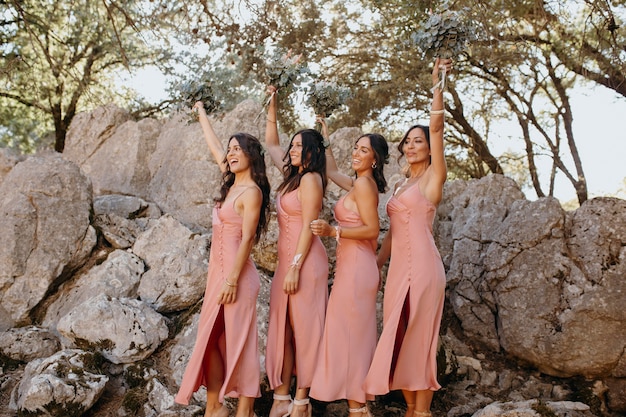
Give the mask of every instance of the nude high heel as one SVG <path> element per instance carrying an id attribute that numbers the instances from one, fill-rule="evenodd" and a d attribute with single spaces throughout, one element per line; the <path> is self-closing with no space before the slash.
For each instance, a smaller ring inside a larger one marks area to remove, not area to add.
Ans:
<path id="1" fill-rule="evenodd" d="M 421 411 L 415 410 L 414 412 L 414 416 L 419 417 L 431 417 L 432 415 L 431 411 Z"/>
<path id="2" fill-rule="evenodd" d="M 306 413 L 307 417 L 311 417 L 312 415 L 312 407 L 311 407 L 309 398 L 306 398 L 302 399 L 294 399 L 293 401 L 293 405 L 296 406 L 307 406 L 307 411 Z"/>
<path id="3" fill-rule="evenodd" d="M 349 413 L 358 413 L 365 414 L 366 417 L 372 417 L 371 413 L 368 408 L 367 405 L 368 404 L 366 404 L 359 408 L 349 408 Z"/>
<path id="4" fill-rule="evenodd" d="M 289 401 L 289 402 L 286 413 L 281 415 L 280 417 L 286 417 L 290 416 L 293 409 L 294 402 L 291 397 L 290 395 L 273 394 L 273 398 L 274 400 L 285 401 Z"/>

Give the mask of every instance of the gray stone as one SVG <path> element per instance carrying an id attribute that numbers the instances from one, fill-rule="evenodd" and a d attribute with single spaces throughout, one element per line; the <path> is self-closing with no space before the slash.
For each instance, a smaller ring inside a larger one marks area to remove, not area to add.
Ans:
<path id="1" fill-rule="evenodd" d="M 48 358 L 34 360 L 27 365 L 22 379 L 19 385 L 13 392 L 12 397 L 11 408 L 19 413 L 31 413 L 43 416 L 79 417 L 92 407 L 102 394 L 108 380 L 107 376 L 94 373 L 87 364 L 93 354 L 79 350 L 63 350 Z"/>
<path id="2" fill-rule="evenodd" d="M 194 233 L 170 215 L 164 215 L 147 230 L 138 237 L 132 249 L 134 253 L 143 259 L 147 267 L 147 272 L 143 275 L 138 288 L 138 294 L 142 300 L 149 304 L 159 312 L 170 312 L 179 311 L 194 305 L 202 297 L 206 284 L 209 239 L 208 235 L 201 235 Z"/>
<path id="3" fill-rule="evenodd" d="M 14 360 L 24 362 L 29 362 L 35 359 L 49 357 L 61 349 L 61 344 L 57 336 L 45 328 L 34 326 L 27 326 L 19 328 L 14 328 L 0 334 L 0 353 Z"/>
<path id="4" fill-rule="evenodd" d="M 129 252 L 121 250 L 115 250 L 109 254 L 105 261 L 88 270 L 85 274 L 78 277 L 60 287 L 55 299 L 48 308 L 42 324 L 54 330 L 59 320 L 77 306 L 97 295 L 106 295 L 110 297 L 119 298 L 127 297 L 132 298 L 136 297 L 140 279 L 145 270 L 144 262 L 135 255 Z"/>
<path id="5" fill-rule="evenodd" d="M 96 242 L 95 232 L 88 221 L 92 202 L 91 185 L 76 165 L 61 158 L 59 154 L 51 153 L 46 155 L 31 157 L 15 166 L 0 185 L 0 226 L 2 242 L 0 246 L 0 331 L 11 327 L 30 323 L 29 313 L 44 297 L 52 286 L 62 278 L 63 273 L 80 265 L 88 256 Z"/>
<path id="6" fill-rule="evenodd" d="M 146 304 L 139 300 L 124 298 L 119 299 L 100 294 L 73 308 L 69 313 L 62 317 L 57 326 L 58 331 L 75 346 L 94 349 L 102 353 L 105 358 L 116 364 L 135 362 L 146 358 L 151 355 L 168 336 L 168 328 L 164 317 L 153 310 Z"/>

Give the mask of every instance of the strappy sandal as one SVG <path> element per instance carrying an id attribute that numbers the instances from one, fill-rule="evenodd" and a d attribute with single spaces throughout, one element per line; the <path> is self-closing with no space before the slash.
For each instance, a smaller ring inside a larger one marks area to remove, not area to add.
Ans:
<path id="1" fill-rule="evenodd" d="M 432 415 L 431 411 L 422 411 L 414 410 L 414 415 L 417 417 L 431 417 Z"/>
<path id="2" fill-rule="evenodd" d="M 365 416 L 368 417 L 372 417 L 372 416 L 367 406 L 367 403 L 360 408 L 349 408 L 349 412 L 350 414 L 355 413 L 359 413 L 367 415 Z"/>
<path id="3" fill-rule="evenodd" d="M 294 399 L 293 402 L 293 406 L 307 406 L 307 410 L 306 415 L 307 417 L 311 417 L 312 415 L 312 406 L 311 408 L 309 397 L 302 399 Z"/>
<path id="4" fill-rule="evenodd" d="M 289 402 L 286 413 L 281 415 L 280 417 L 287 417 L 291 415 L 292 409 L 293 411 L 294 402 L 289 394 L 284 395 L 278 394 L 273 394 L 273 398 L 274 400 L 283 401 L 289 401 Z"/>

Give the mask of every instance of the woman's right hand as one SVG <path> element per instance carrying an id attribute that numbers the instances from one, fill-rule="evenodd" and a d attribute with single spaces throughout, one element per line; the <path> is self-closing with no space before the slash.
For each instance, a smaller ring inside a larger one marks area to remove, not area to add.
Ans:
<path id="1" fill-rule="evenodd" d="M 320 124 L 321 126 L 321 131 L 322 135 L 326 141 L 329 141 L 328 127 L 326 121 L 325 117 L 321 115 L 316 115 L 316 122 Z"/>
<path id="2" fill-rule="evenodd" d="M 299 277 L 299 269 L 295 267 L 290 267 L 286 275 L 283 286 L 283 289 L 286 294 L 294 294 L 298 291 Z"/>
<path id="3" fill-rule="evenodd" d="M 198 101 L 193 105 L 192 110 L 194 110 L 198 112 L 204 111 L 204 105 L 202 101 Z"/>

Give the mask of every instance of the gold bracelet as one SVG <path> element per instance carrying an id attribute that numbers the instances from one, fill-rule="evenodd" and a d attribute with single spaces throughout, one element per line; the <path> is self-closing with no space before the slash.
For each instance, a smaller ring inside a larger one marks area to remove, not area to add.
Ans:
<path id="1" fill-rule="evenodd" d="M 440 115 L 445 113 L 445 111 L 444 109 L 441 109 L 437 110 L 431 110 L 430 113 L 432 115 Z"/>
<path id="2" fill-rule="evenodd" d="M 236 287 L 239 285 L 236 283 L 234 284 L 230 283 L 226 278 L 225 282 L 227 286 L 232 287 Z"/>
<path id="3" fill-rule="evenodd" d="M 276 123 L 276 121 L 274 120 L 270 120 L 272 119 L 267 118 L 267 121 L 271 123 Z"/>

